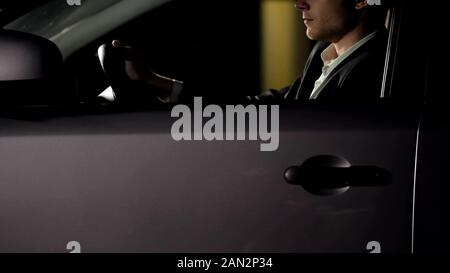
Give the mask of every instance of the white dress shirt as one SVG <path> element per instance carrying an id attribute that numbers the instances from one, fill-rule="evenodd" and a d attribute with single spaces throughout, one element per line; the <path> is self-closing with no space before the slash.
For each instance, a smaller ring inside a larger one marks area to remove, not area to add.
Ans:
<path id="1" fill-rule="evenodd" d="M 331 73 L 334 69 L 354 52 L 366 43 L 375 37 L 378 31 L 375 31 L 362 39 L 356 43 L 351 47 L 344 52 L 340 57 L 339 57 L 333 44 L 330 44 L 321 54 L 321 58 L 324 65 L 322 69 L 322 73 L 318 80 L 315 83 L 315 85 L 310 97 L 310 101 L 311 100 L 317 99 L 322 89 L 323 85 Z"/>

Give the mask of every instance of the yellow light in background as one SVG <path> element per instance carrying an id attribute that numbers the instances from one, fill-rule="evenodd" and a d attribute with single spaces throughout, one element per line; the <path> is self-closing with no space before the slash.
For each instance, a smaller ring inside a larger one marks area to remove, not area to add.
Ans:
<path id="1" fill-rule="evenodd" d="M 290 85 L 303 71 L 303 66 L 310 51 L 310 43 L 305 34 L 305 28 L 300 15 L 294 8 L 294 1 L 290 0 L 261 0 L 261 23 L 262 55 L 261 62 L 262 68 L 261 77 L 262 81 L 261 85 L 264 91 L 270 88 L 277 89 Z"/>

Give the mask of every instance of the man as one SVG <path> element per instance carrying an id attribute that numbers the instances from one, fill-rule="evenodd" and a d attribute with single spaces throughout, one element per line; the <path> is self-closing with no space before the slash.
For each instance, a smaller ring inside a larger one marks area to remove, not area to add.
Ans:
<path id="1" fill-rule="evenodd" d="M 375 100 L 380 98 L 387 42 L 387 37 L 385 25 L 388 4 L 387 0 L 382 1 L 382 5 L 369 5 L 367 0 L 296 0 L 295 7 L 301 14 L 303 21 L 307 28 L 306 34 L 310 39 L 318 41 L 308 59 L 302 76 L 295 80 L 292 85 L 279 91 L 271 90 L 262 95 L 252 98 L 248 97 L 249 101 L 256 100 L 274 99 L 294 101 L 299 100 L 318 100 L 323 101 L 348 100 Z M 181 93 L 189 93 L 182 82 L 159 75 L 146 68 L 131 47 L 123 45 L 118 41 L 113 41 L 112 46 L 116 49 L 122 49 L 125 53 L 126 71 L 128 78 L 132 81 L 142 82 L 156 90 L 158 98 L 165 102 L 178 102 Z"/>

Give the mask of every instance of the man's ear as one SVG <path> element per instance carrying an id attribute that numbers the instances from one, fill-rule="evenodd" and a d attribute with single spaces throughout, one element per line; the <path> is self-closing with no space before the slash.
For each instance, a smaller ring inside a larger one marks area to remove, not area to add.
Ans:
<path id="1" fill-rule="evenodd" d="M 355 5 L 355 9 L 358 10 L 362 10 L 368 6 L 367 0 L 357 0 Z"/>

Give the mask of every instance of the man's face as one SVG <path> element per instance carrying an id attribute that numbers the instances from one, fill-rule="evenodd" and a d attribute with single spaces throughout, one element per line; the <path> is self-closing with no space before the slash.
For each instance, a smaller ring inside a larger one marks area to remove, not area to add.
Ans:
<path id="1" fill-rule="evenodd" d="M 352 5 L 352 1 L 344 0 L 296 0 L 296 8 L 302 13 L 302 18 L 307 28 L 307 35 L 310 39 L 331 42 L 337 42 L 349 31 L 355 26 L 355 12 L 354 5 Z"/>

